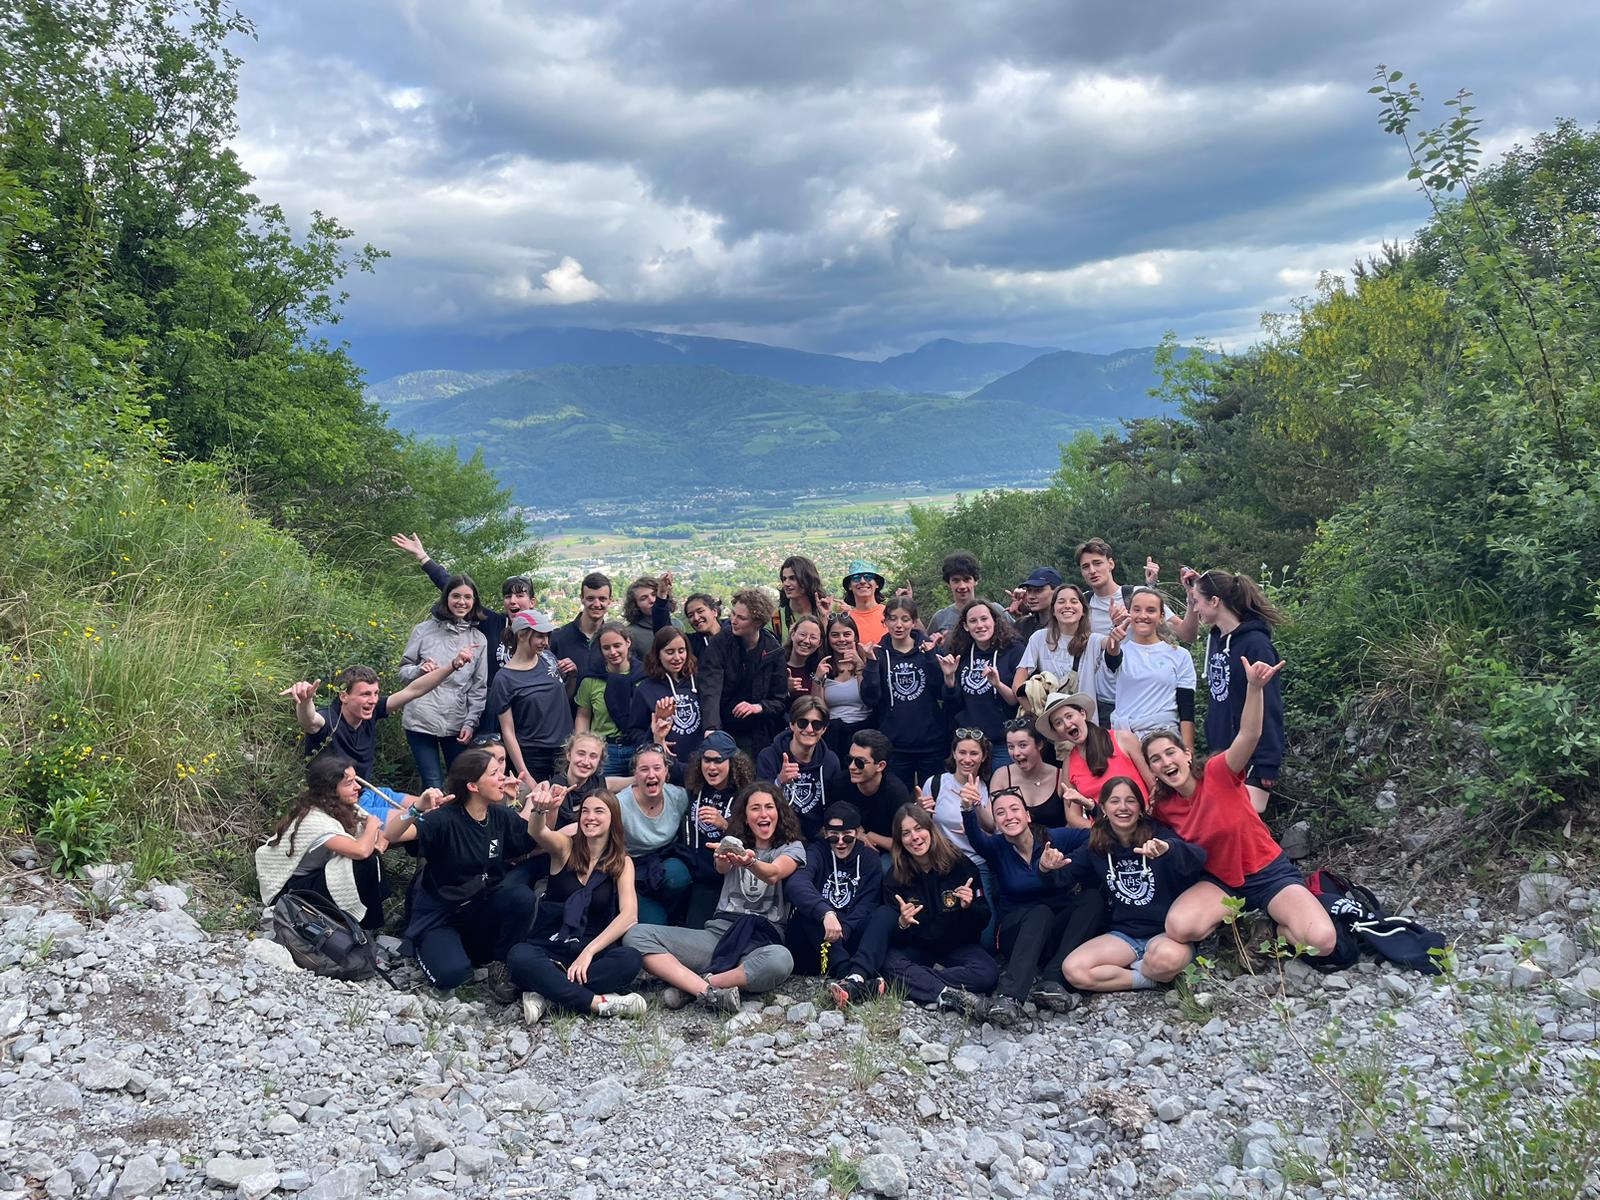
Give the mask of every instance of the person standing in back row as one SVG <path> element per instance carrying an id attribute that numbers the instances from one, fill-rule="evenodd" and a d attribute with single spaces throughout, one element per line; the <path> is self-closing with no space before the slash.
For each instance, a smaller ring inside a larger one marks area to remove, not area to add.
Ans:
<path id="1" fill-rule="evenodd" d="M 884 618 L 883 591 L 885 580 L 872 564 L 862 560 L 851 561 L 849 572 L 841 582 L 849 604 L 848 611 L 855 623 L 859 639 L 862 644 L 875 644 L 881 641 L 886 631 Z"/>
<path id="2" fill-rule="evenodd" d="M 1022 612 L 1015 624 L 1015 630 L 1018 640 L 1026 643 L 1032 634 L 1046 626 L 1055 590 L 1063 583 L 1061 575 L 1053 568 L 1048 566 L 1037 566 L 1019 585 L 1022 595 Z"/>
<path id="3" fill-rule="evenodd" d="M 969 551 L 957 550 L 945 555 L 941 565 L 942 576 L 951 594 L 953 602 L 935 612 L 929 622 L 927 632 L 930 638 L 937 640 L 939 644 L 947 644 L 950 633 L 957 623 L 961 608 L 978 597 L 978 587 L 981 577 L 981 568 L 978 558 Z M 1005 620 L 1011 622 L 1011 615 L 1006 613 Z"/>
<path id="4" fill-rule="evenodd" d="M 1088 603 L 1091 628 L 1095 637 L 1104 638 L 1111 634 L 1123 615 L 1130 611 L 1134 585 L 1118 584 L 1115 577 L 1116 563 L 1111 546 L 1101 538 L 1094 537 L 1077 546 L 1075 558 L 1089 592 Z M 1097 674 L 1095 696 L 1101 727 L 1110 728 L 1116 703 L 1116 675 L 1109 671 Z M 1175 635 L 1187 645 L 1194 634 L 1168 610 L 1163 613 L 1163 619 Z M 1145 568 L 1146 586 L 1153 588 L 1159 573 L 1159 565 L 1147 558 Z"/>
<path id="5" fill-rule="evenodd" d="M 721 728 L 733 735 L 740 748 L 754 759 L 780 729 L 789 699 L 785 653 L 769 628 L 774 602 L 760 589 L 744 589 L 733 595 L 731 628 L 712 637 L 700 667 L 699 686 L 706 730 Z"/>
<path id="6" fill-rule="evenodd" d="M 580 586 L 580 612 L 572 621 L 554 630 L 549 639 L 549 648 L 560 676 L 565 682 L 569 699 L 575 696 L 577 685 L 587 675 L 604 674 L 604 663 L 599 644 L 600 632 L 612 604 L 612 587 L 610 579 L 601 572 L 592 572 L 584 576 Z"/>
<path id="7" fill-rule="evenodd" d="M 506 577 L 502 585 L 502 611 L 485 607 L 477 628 L 483 633 L 490 651 L 486 665 L 487 671 L 486 686 L 492 685 L 496 672 L 510 659 L 511 651 L 505 648 L 503 634 L 507 621 L 518 612 L 530 610 L 534 607 L 533 582 L 527 575 Z M 391 535 L 391 542 L 414 558 L 432 583 L 445 592 L 452 573 L 429 556 L 416 533 Z"/>
<path id="8" fill-rule="evenodd" d="M 517 778 L 528 784 L 553 778 L 558 756 L 574 729 L 573 714 L 548 642 L 555 625 L 548 615 L 534 611 L 520 613 L 509 623 L 505 636 L 516 646 L 513 658 L 498 674 L 488 702 L 489 710 L 497 713 L 510 768 Z"/>

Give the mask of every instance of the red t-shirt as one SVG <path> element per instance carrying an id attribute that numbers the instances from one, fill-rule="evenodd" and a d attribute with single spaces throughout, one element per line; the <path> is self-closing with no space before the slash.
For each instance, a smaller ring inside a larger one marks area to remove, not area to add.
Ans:
<path id="1" fill-rule="evenodd" d="M 1075 747 L 1068 758 L 1067 771 L 1070 783 L 1081 794 L 1091 799 L 1098 800 L 1106 780 L 1120 776 L 1126 776 L 1134 782 L 1141 796 L 1148 796 L 1148 790 L 1142 776 L 1132 760 L 1120 747 L 1114 743 L 1113 755 L 1109 758 L 1105 774 L 1095 775 L 1091 770 L 1081 747 Z"/>
<path id="2" fill-rule="evenodd" d="M 1283 853 L 1252 804 L 1244 784 L 1244 776 L 1230 771 L 1224 754 L 1214 754 L 1207 762 L 1200 782 L 1193 796 L 1169 795 L 1155 806 L 1154 817 L 1171 827 L 1178 836 L 1206 850 L 1206 872 L 1233 888 L 1242 887 L 1246 876 L 1263 868 Z"/>

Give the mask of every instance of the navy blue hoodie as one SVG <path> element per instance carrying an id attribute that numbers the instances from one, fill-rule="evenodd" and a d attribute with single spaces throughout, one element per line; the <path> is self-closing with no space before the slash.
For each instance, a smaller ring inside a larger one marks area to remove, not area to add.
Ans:
<path id="1" fill-rule="evenodd" d="M 645 744 L 651 740 L 651 719 L 656 703 L 663 697 L 673 697 L 675 706 L 673 726 L 668 735 L 674 757 L 681 766 L 686 766 L 703 741 L 707 728 L 701 693 L 695 675 L 679 682 L 670 676 L 660 679 L 643 676 L 634 687 L 626 721 L 627 736 L 636 745 Z"/>
<path id="2" fill-rule="evenodd" d="M 808 840 L 816 837 L 821 827 L 830 792 L 838 793 L 842 777 L 838 756 L 820 740 L 809 763 L 793 759 L 800 771 L 799 779 L 783 785 L 785 794 L 799 818 L 804 838 Z M 781 771 L 783 756 L 790 751 L 791 732 L 786 729 L 775 737 L 770 745 L 760 751 L 756 763 L 756 778 L 776 781 Z"/>
<path id="3" fill-rule="evenodd" d="M 981 651 L 974 647 L 958 662 L 955 683 L 946 696 L 946 715 L 952 726 L 969 726 L 981 729 L 993 745 L 1005 747 L 1005 721 L 1016 715 L 1016 704 L 1006 704 L 997 688 L 984 678 L 983 669 L 988 662 L 993 662 L 1001 679 L 1010 685 L 1026 647 L 1024 643 L 1015 643 L 998 653 Z"/>
<path id="4" fill-rule="evenodd" d="M 1269 627 L 1258 618 L 1247 618 L 1229 635 L 1213 627 L 1208 638 L 1205 671 L 1209 699 L 1204 724 L 1206 744 L 1211 753 L 1224 753 L 1237 735 L 1249 684 L 1241 660 L 1274 664 L 1280 661 L 1271 639 Z M 1264 690 L 1263 732 L 1249 764 L 1263 779 L 1276 780 L 1282 763 L 1284 744 L 1283 705 L 1279 678 L 1274 678 Z"/>
<path id="5" fill-rule="evenodd" d="M 887 634 L 880 643 L 876 659 L 865 668 L 877 675 L 876 727 L 889 738 L 895 751 L 910 754 L 942 752 L 948 745 L 941 705 L 945 692 L 942 672 L 934 653 L 914 648 L 906 655 L 895 651 Z"/>
<path id="6" fill-rule="evenodd" d="M 864 922 L 881 903 L 883 872 L 881 855 L 863 840 L 858 840 L 847 859 L 839 860 L 825 841 L 818 840 L 807 849 L 806 862 L 785 883 L 785 893 L 795 912 L 820 924 L 828 912 L 834 912 L 848 935 Z"/>
<path id="7" fill-rule="evenodd" d="M 1169 843 L 1169 851 L 1157 859 L 1146 859 L 1117 844 L 1109 855 L 1091 851 L 1086 845 L 1072 852 L 1069 864 L 1059 873 L 1087 886 L 1098 886 L 1108 901 L 1109 928 L 1136 938 L 1149 938 L 1163 932 L 1167 913 L 1175 899 L 1201 876 L 1206 859 L 1206 851 L 1179 838 L 1168 827 L 1152 821 L 1153 836 Z"/>
<path id="8" fill-rule="evenodd" d="M 991 907 L 983 891 L 977 866 L 964 855 L 958 855 L 958 861 L 943 875 L 916 871 L 910 884 L 900 884 L 891 871 L 886 871 L 884 878 L 884 901 L 898 912 L 895 896 L 923 905 L 915 924 L 904 930 L 896 928 L 894 937 L 933 954 L 962 946 L 980 944 L 983 932 L 990 919 Z M 975 899 L 970 906 L 944 908 L 943 894 L 971 881 Z"/>

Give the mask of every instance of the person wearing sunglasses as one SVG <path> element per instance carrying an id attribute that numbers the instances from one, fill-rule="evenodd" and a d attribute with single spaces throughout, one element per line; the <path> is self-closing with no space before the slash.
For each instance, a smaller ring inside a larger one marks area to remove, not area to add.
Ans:
<path id="1" fill-rule="evenodd" d="M 800 696 L 789 705 L 787 730 L 777 735 L 769 746 L 762 750 L 756 761 L 756 778 L 776 781 L 798 817 L 806 841 L 814 838 L 820 828 L 829 793 L 837 791 L 842 776 L 838 757 L 824 745 L 823 737 L 831 718 L 824 703 L 814 696 Z"/>
<path id="2" fill-rule="evenodd" d="M 808 846 L 805 865 L 788 878 L 787 889 L 792 908 L 786 931 L 786 941 L 794 961 L 796 974 L 841 978 L 848 974 L 849 957 L 856 951 L 870 915 L 881 903 L 883 870 L 880 857 L 865 840 L 861 812 L 850 803 L 835 800 L 825 811 L 820 839 Z M 868 997 L 864 982 L 854 1001 Z M 822 944 L 828 944 L 827 963 L 822 962 Z"/>
<path id="3" fill-rule="evenodd" d="M 738 749 L 732 736 L 721 730 L 709 733 L 689 763 L 683 784 L 691 799 L 676 852 L 688 868 L 692 879 L 684 924 L 689 928 L 700 929 L 713 914 L 722 888 L 722 876 L 716 869 L 713 847 L 727 830 L 733 802 L 742 789 L 754 780 L 754 767 L 748 756 Z"/>
<path id="4" fill-rule="evenodd" d="M 848 601 L 848 611 L 854 620 L 862 643 L 877 644 L 885 634 L 883 595 L 885 580 L 872 564 L 862 560 L 851 561 L 848 574 L 841 581 L 844 593 Z"/>
<path id="5" fill-rule="evenodd" d="M 875 850 L 887 855 L 892 843 L 892 822 L 894 813 L 912 800 L 911 790 L 889 770 L 893 747 L 888 737 L 878 730 L 862 729 L 855 733 L 846 751 L 846 777 L 836 790 L 839 798 L 853 805 L 863 816 L 864 840 Z"/>

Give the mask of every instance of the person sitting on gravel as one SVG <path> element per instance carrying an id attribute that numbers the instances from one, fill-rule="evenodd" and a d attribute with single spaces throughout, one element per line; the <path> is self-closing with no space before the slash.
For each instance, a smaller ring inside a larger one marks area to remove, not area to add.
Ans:
<path id="1" fill-rule="evenodd" d="M 529 939 L 511 947 L 505 962 L 510 979 L 522 992 L 523 1017 L 529 1025 L 539 1022 L 549 1003 L 564 1011 L 609 1016 L 640 1017 L 646 1012 L 646 1000 L 636 992 L 620 992 L 636 979 L 642 967 L 641 956 L 620 940 L 638 922 L 633 863 L 626 853 L 617 798 L 607 790 L 591 791 L 580 803 L 576 829 L 570 834 L 549 829 L 546 816 L 562 809 L 562 789 L 543 782 L 535 785 L 527 802 L 531 809 L 530 831 L 549 856 L 550 878 Z"/>
<path id="2" fill-rule="evenodd" d="M 1061 965 L 1066 955 L 1105 928 L 1106 905 L 1097 889 L 1050 873 L 1041 860 L 1051 850 L 1074 852 L 1087 841 L 1088 832 L 1063 826 L 1052 829 L 1033 824 L 1022 791 L 1013 785 L 990 794 L 991 814 L 997 833 L 987 832 L 981 825 L 976 804 L 963 802 L 963 823 L 971 844 L 989 863 L 996 893 L 993 898 L 1000 913 L 997 930 L 998 947 L 1007 962 L 998 983 L 999 994 L 986 1014 L 995 1025 L 1007 1028 L 1022 1021 L 1027 1000 L 1056 1012 L 1070 1011 L 1079 1001 L 1061 984 Z"/>
<path id="3" fill-rule="evenodd" d="M 659 744 L 645 744 L 636 749 L 633 760 L 634 781 L 618 794 L 625 841 L 634 863 L 641 921 L 647 925 L 664 925 L 680 916 L 691 881 L 690 871 L 677 853 L 678 837 L 690 803 L 688 791 L 668 782 L 667 751 Z"/>
<path id="4" fill-rule="evenodd" d="M 901 982 L 912 1001 L 977 1018 L 988 1012 L 988 998 L 998 979 L 997 963 L 979 940 L 990 918 L 990 907 L 978 882 L 978 871 L 920 803 L 904 805 L 895 816 L 891 874 L 884 882 L 885 903 L 870 916 L 858 949 L 847 964 L 844 989 L 833 992 L 836 1002 L 883 994 L 886 980 Z"/>
<path id="5" fill-rule="evenodd" d="M 1308 946 L 1318 957 L 1332 953 L 1338 939 L 1330 917 L 1265 826 L 1248 793 L 1245 778 L 1263 726 L 1264 691 L 1284 665 L 1251 662 L 1242 661 L 1249 687 L 1236 738 L 1222 754 L 1214 754 L 1199 771 L 1182 739 L 1174 731 L 1154 731 L 1143 738 L 1142 753 L 1153 775 L 1152 815 L 1206 852 L 1206 876 L 1183 893 L 1168 912 L 1164 939 L 1148 946 L 1141 973 L 1158 982 L 1171 981 L 1189 961 L 1193 944 L 1210 935 L 1223 922 L 1225 897 L 1243 898 L 1247 910 L 1265 910 L 1292 946 Z"/>
<path id="6" fill-rule="evenodd" d="M 807 860 L 796 815 L 775 783 L 758 781 L 745 787 L 736 799 L 715 859 L 724 884 L 715 915 L 701 931 L 658 925 L 639 925 L 627 934 L 626 944 L 642 953 L 645 970 L 668 983 L 661 1000 L 668 1009 L 694 1004 L 732 1014 L 739 1010 L 741 993 L 763 993 L 776 987 L 792 974 L 793 958 L 784 944 L 784 926 L 789 910 L 784 884 Z"/>
<path id="7" fill-rule="evenodd" d="M 256 850 L 255 859 L 262 904 L 272 906 L 286 891 L 312 892 L 327 899 L 368 928 L 382 927 L 382 903 L 377 873 L 357 871 L 357 866 L 374 862 L 385 842 L 379 821 L 358 807 L 363 788 L 352 762 L 328 753 L 308 763 L 303 789 L 270 838 Z"/>
<path id="8" fill-rule="evenodd" d="M 866 840 L 862 814 L 852 803 L 836 801 L 825 810 L 820 837 L 807 848 L 806 866 L 791 877 L 788 889 L 792 906 L 786 938 L 799 975 L 843 976 L 845 960 L 858 947 L 869 914 L 881 905 L 883 871 L 880 854 Z M 826 965 L 822 960 L 822 946 L 828 946 Z"/>
<path id="9" fill-rule="evenodd" d="M 504 803 L 508 788 L 500 765 L 489 751 L 475 748 L 458 755 L 447 777 L 448 795 L 426 794 L 390 816 L 384 832 L 393 842 L 415 826 L 419 852 L 426 862 L 406 932 L 422 970 L 434 987 L 447 991 L 466 981 L 475 966 L 488 965 L 491 996 L 506 1003 L 516 998 L 505 968 L 506 953 L 526 937 L 536 905 L 533 891 L 520 881 L 506 879 L 509 860 L 529 854 L 539 847 L 528 826 L 533 812 L 526 805 L 520 815 Z"/>
<path id="10" fill-rule="evenodd" d="M 1133 777 L 1121 776 L 1106 781 L 1101 791 L 1096 819 L 1084 848 L 1047 851 L 1041 867 L 1100 890 L 1108 906 L 1110 931 L 1083 943 L 1068 955 L 1062 968 L 1066 982 L 1083 991 L 1120 991 L 1152 988 L 1156 984 L 1142 970 L 1146 952 L 1154 942 L 1158 962 L 1169 953 L 1159 944 L 1167 939 L 1162 930 L 1173 902 L 1201 875 L 1206 861 L 1205 852 L 1149 818 L 1144 794 Z M 1172 947 L 1170 955 L 1188 952 Z"/>

